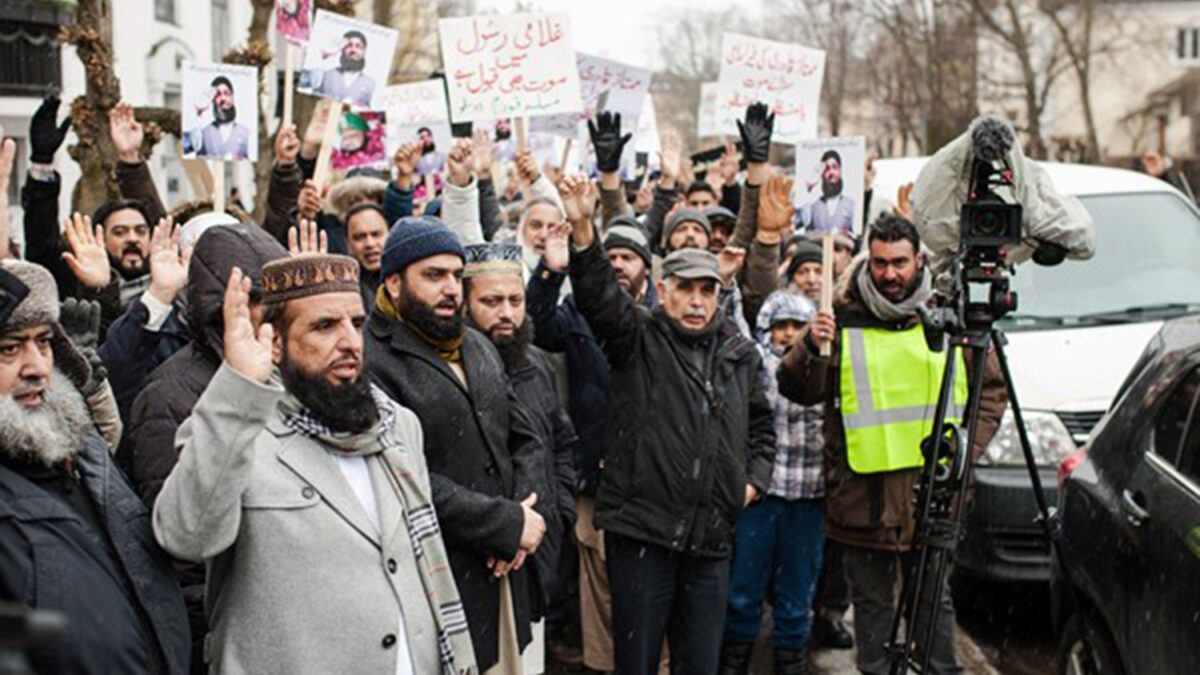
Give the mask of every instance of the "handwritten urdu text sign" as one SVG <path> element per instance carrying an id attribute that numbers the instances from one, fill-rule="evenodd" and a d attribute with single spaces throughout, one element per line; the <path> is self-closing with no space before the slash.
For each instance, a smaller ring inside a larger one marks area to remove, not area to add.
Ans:
<path id="1" fill-rule="evenodd" d="M 764 102 L 776 114 L 773 141 L 792 145 L 803 139 L 815 138 L 818 129 L 820 96 L 825 64 L 825 51 L 731 33 L 724 33 L 716 113 L 719 132 L 734 135 L 738 133 L 736 121 L 743 118 L 747 107 L 754 102 Z"/>
<path id="2" fill-rule="evenodd" d="M 562 114 L 579 114 L 582 110 L 579 78 L 567 14 L 551 13 L 440 19 L 439 26 L 452 120 L 458 122 Z"/>
<path id="3" fill-rule="evenodd" d="M 621 114 L 624 128 L 631 130 L 635 128 L 643 109 L 643 103 L 649 90 L 652 75 L 650 70 L 578 52 L 577 59 L 583 109 L 579 115 L 558 115 L 538 120 L 532 128 L 566 137 L 575 137 L 579 132 L 578 126 L 582 121 L 593 118 L 601 110 Z"/>

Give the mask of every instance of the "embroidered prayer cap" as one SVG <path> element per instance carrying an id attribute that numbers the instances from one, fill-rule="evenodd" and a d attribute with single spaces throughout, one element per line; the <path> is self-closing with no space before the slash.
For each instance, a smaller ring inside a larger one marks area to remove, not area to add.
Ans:
<path id="1" fill-rule="evenodd" d="M 282 302 L 318 294 L 344 292 L 360 293 L 359 281 L 360 271 L 358 261 L 348 256 L 328 254 L 308 254 L 267 262 L 262 271 L 264 292 L 263 297 L 264 303 Z"/>
<path id="2" fill-rule="evenodd" d="M 463 277 L 469 278 L 489 273 L 506 273 L 521 276 L 524 272 L 522 247 L 517 244 L 486 243 L 469 245 L 465 247 L 465 263 Z"/>

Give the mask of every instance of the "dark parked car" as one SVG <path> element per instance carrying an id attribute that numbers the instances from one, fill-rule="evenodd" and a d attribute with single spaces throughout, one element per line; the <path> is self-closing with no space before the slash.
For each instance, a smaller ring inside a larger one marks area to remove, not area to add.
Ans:
<path id="1" fill-rule="evenodd" d="M 1065 576 L 1055 566 L 1052 578 L 1052 597 L 1056 624 L 1060 629 L 1059 673 L 1166 674 L 1200 672 L 1200 316 L 1168 321 L 1150 344 L 1119 391 L 1115 404 L 1084 448 L 1064 462 L 1060 470 L 1059 506 Z M 1095 657 L 1095 667 L 1085 667 L 1085 642 Z"/>

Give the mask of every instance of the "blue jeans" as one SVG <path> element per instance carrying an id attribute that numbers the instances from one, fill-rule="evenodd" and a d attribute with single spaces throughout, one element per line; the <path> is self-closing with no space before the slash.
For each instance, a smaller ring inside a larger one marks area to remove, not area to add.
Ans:
<path id="1" fill-rule="evenodd" d="M 811 606 L 822 567 L 825 511 L 823 499 L 803 499 L 791 501 L 768 495 L 759 503 L 744 510 L 739 517 L 724 635 L 725 642 L 752 643 L 757 641 L 761 622 L 762 604 L 768 588 L 773 589 L 773 617 L 772 646 L 777 649 L 804 651 L 807 646 L 811 625 Z"/>

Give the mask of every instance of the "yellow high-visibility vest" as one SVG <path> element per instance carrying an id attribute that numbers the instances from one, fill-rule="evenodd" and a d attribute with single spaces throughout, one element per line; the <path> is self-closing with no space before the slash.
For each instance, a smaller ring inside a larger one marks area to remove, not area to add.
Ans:
<path id="1" fill-rule="evenodd" d="M 925 464 L 919 445 L 932 431 L 939 390 L 946 364 L 945 354 L 930 351 L 919 325 L 904 331 L 880 329 L 845 329 L 841 330 L 840 401 L 849 467 L 856 473 L 865 474 L 915 468 Z M 953 400 L 947 411 L 947 421 L 960 425 L 969 392 L 964 362 L 956 363 Z"/>

